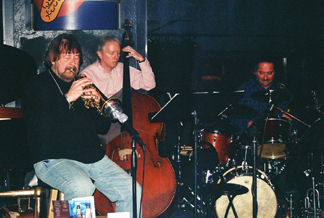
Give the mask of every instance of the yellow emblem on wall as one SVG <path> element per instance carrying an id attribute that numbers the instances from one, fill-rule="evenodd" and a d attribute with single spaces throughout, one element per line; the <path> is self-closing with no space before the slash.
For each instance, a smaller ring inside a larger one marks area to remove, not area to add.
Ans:
<path id="1" fill-rule="evenodd" d="M 44 22 L 50 22 L 54 20 L 58 15 L 60 10 L 61 10 L 62 6 L 65 1 L 66 0 L 43 0 L 41 11 L 41 17 Z"/>

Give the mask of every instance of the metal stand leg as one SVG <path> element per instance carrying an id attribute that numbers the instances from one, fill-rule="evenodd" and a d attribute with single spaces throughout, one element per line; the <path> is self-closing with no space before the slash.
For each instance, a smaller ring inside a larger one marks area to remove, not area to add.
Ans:
<path id="1" fill-rule="evenodd" d="M 233 204 L 233 202 L 235 195 L 228 195 L 229 203 L 227 207 L 226 212 L 224 218 L 226 218 L 228 215 L 229 209 L 232 208 L 235 218 L 238 218 L 238 216 L 236 212 L 235 208 Z"/>
<path id="2" fill-rule="evenodd" d="M 194 213 L 194 218 L 197 218 L 197 184 L 198 186 L 197 177 L 197 166 L 198 162 L 197 159 L 198 141 L 198 127 L 197 129 L 198 122 L 197 113 L 195 110 L 193 113 L 194 118 L 195 134 L 195 141 L 194 158 L 194 192 L 194 204 L 195 208 Z"/>

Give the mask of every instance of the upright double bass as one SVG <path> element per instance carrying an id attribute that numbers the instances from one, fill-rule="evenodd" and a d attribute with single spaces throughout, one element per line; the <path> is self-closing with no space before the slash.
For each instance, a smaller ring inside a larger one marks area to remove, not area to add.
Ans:
<path id="1" fill-rule="evenodd" d="M 163 158 L 159 156 L 157 147 L 159 142 L 164 140 L 164 129 L 165 127 L 163 123 L 150 123 L 147 113 L 159 111 L 161 108 L 157 101 L 150 96 L 130 88 L 130 81 L 128 59 L 124 56 L 124 68 L 123 99 L 122 103 L 124 111 L 132 121 L 132 125 L 137 131 L 145 146 L 145 156 L 142 148 L 136 143 L 137 167 L 137 171 L 136 175 L 137 181 L 142 187 L 143 191 L 142 204 L 142 213 L 144 218 L 159 217 L 169 217 L 177 204 L 176 193 L 177 187 L 177 183 L 174 170 L 170 162 L 167 158 Z M 108 143 L 106 147 L 106 155 L 126 171 L 130 173 L 131 167 L 132 138 L 127 131 L 122 131 L 121 134 Z M 114 204 L 108 200 L 105 196 L 96 190 L 95 197 L 96 210 L 102 214 L 114 211 Z M 131 26 L 126 19 L 124 26 L 125 30 L 123 42 L 130 42 L 130 37 L 129 30 Z"/>

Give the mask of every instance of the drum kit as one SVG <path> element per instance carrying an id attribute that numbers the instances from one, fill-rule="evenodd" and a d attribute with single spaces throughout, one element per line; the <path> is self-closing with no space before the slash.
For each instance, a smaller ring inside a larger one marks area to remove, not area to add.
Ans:
<path id="1" fill-rule="evenodd" d="M 265 117 L 259 116 L 258 124 L 253 134 L 241 135 L 237 134 L 237 129 L 231 124 L 230 119 L 234 118 L 243 119 L 251 119 L 258 116 L 258 112 L 253 108 L 239 104 L 230 104 L 216 116 L 215 128 L 204 128 L 204 123 L 195 122 L 195 147 L 191 149 L 182 145 L 179 153 L 191 156 L 197 148 L 196 162 L 198 169 L 194 172 L 196 184 L 188 184 L 179 177 L 182 190 L 187 189 L 188 194 L 184 190 L 178 206 L 182 211 L 194 209 L 198 213 L 204 214 L 208 217 L 263 217 L 267 218 L 280 217 L 318 217 L 322 206 L 319 201 L 323 196 L 323 178 L 316 184 L 314 160 L 310 160 L 306 163 L 302 163 L 303 167 L 295 166 L 295 169 L 302 171 L 307 164 L 308 169 L 302 172 L 306 180 L 311 180 L 311 186 L 306 192 L 305 199 L 300 198 L 296 199 L 294 192 L 301 192 L 305 190 L 283 190 L 279 176 L 287 174 L 289 162 L 297 163 L 300 156 L 313 156 L 315 151 L 321 153 L 321 163 L 319 171 L 323 177 L 323 158 L 321 146 L 324 142 L 323 134 L 324 124 L 318 101 L 315 99 L 301 105 L 300 100 L 291 102 L 288 107 L 302 113 L 306 112 L 300 108 L 315 108 L 320 114 L 316 121 L 309 125 L 291 114 L 274 105 L 271 106 L 285 114 L 291 119 L 283 117 L 271 117 L 269 112 Z M 262 102 L 272 102 L 270 98 L 275 99 L 276 104 L 289 100 L 286 95 L 282 94 L 276 96 L 267 91 L 253 93 L 251 97 L 255 100 Z M 233 184 L 238 191 L 242 186 L 247 188 L 246 193 L 239 193 L 233 194 Z M 257 151 L 253 154 L 253 146 Z M 252 155 L 256 154 L 256 162 Z M 295 173 L 291 171 L 288 176 Z M 252 188 L 255 180 L 256 186 Z M 223 184 L 232 185 L 227 187 Z M 318 191 L 321 185 L 322 190 Z M 181 151 L 186 148 L 186 152 Z"/>

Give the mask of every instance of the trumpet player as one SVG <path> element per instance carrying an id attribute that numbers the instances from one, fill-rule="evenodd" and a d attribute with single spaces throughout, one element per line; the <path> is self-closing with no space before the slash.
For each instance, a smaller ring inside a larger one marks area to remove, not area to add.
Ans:
<path id="1" fill-rule="evenodd" d="M 129 212 L 132 218 L 132 177 L 106 156 L 97 134 L 105 134 L 110 127 L 111 123 L 110 119 L 98 114 L 95 108 L 86 109 L 81 98 L 92 98 L 98 102 L 98 93 L 85 87 L 93 83 L 91 79 L 87 78 L 75 79 L 82 61 L 82 54 L 80 45 L 75 37 L 70 34 L 60 34 L 50 44 L 45 55 L 45 65 L 48 70 L 28 80 L 22 99 L 22 108 L 27 127 L 29 147 L 33 157 L 36 176 L 41 180 L 52 187 L 64 193 L 65 201 L 73 198 L 91 196 L 97 189 L 113 202 L 116 202 L 116 212 Z M 140 201 L 140 193 L 137 198 L 137 212 L 139 213 Z M 141 192 L 141 187 L 137 184 L 137 194 Z M 137 217 L 142 217 L 138 213 Z"/>

